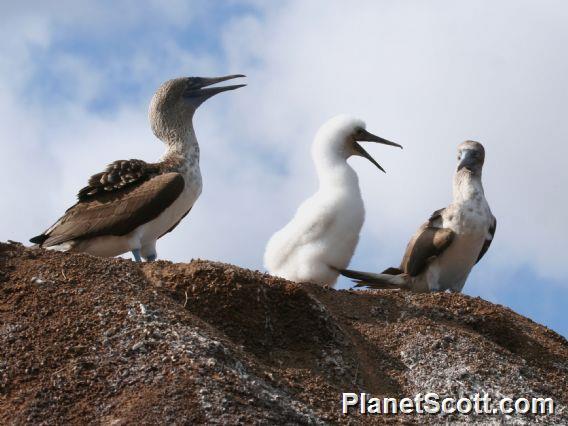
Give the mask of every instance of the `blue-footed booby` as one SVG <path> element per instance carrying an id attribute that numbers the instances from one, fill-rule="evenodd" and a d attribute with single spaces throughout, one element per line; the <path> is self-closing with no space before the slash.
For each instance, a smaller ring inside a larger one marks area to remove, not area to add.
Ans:
<path id="1" fill-rule="evenodd" d="M 149 118 L 153 134 L 166 145 L 166 152 L 157 163 L 149 163 L 136 159 L 116 161 L 108 165 L 105 170 L 92 176 L 85 187 L 79 191 L 77 203 L 68 209 L 57 222 L 40 235 L 33 237 L 30 241 L 46 248 L 64 251 L 83 252 L 102 257 L 112 257 L 131 251 L 136 261 L 157 259 L 156 240 L 173 230 L 191 209 L 203 189 L 199 163 L 199 147 L 193 125 L 193 116 L 198 107 L 205 101 L 218 93 L 239 88 L 245 84 L 211 87 L 217 83 L 244 76 L 240 74 L 214 78 L 190 77 L 172 79 L 162 84 L 152 98 L 149 110 Z"/>
<path id="2" fill-rule="evenodd" d="M 492 242 L 496 228 L 496 219 L 493 215 L 485 197 L 481 179 L 485 153 L 483 145 L 474 141 L 466 141 L 458 146 L 458 164 L 453 180 L 453 201 L 448 207 L 435 211 L 413 236 L 408 244 L 400 266 L 396 268 L 391 267 L 379 274 L 347 270 L 341 271 L 342 275 L 356 280 L 358 286 L 365 286 L 371 288 L 401 288 L 419 292 L 446 291 L 461 292 L 469 274 L 474 266 L 484 255 Z"/>
<path id="3" fill-rule="evenodd" d="M 397 144 L 376 136 L 365 130 L 365 123 L 358 119 L 343 115 L 339 115 L 326 122 L 318 131 L 312 146 L 312 155 L 319 180 L 319 190 L 301 204 L 292 220 L 283 228 L 272 236 L 267 245 L 264 257 L 265 268 L 272 274 L 296 282 L 312 282 L 324 285 L 334 285 L 341 269 L 348 265 L 358 242 L 360 231 L 364 221 L 365 211 L 356 173 L 346 160 L 353 155 L 361 156 L 367 159 L 384 172 L 382 168 L 363 148 L 358 142 L 369 141 L 403 148 Z"/>

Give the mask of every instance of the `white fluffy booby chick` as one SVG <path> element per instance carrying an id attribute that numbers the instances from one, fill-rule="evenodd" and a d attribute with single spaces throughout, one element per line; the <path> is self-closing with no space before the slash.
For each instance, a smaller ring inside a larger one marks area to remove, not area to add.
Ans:
<path id="1" fill-rule="evenodd" d="M 354 155 L 365 157 L 384 172 L 382 168 L 361 146 L 358 142 L 375 142 L 402 148 L 401 146 L 374 135 L 365 130 L 365 123 L 358 119 L 340 114 L 326 122 L 318 131 L 312 146 L 312 154 L 319 180 L 319 188 L 317 192 L 301 204 L 292 220 L 283 228 L 274 234 L 267 245 L 264 257 L 264 265 L 271 274 L 296 282 L 312 282 L 324 285 L 334 285 L 340 271 L 348 265 L 358 242 L 360 231 L 364 221 L 365 211 L 359 187 L 357 174 L 347 162 L 348 158 Z"/>
<path id="2" fill-rule="evenodd" d="M 170 80 L 161 85 L 153 97 L 150 105 L 149 116 L 153 132 L 166 146 L 166 151 L 160 161 L 152 163 L 134 159 L 114 161 L 104 171 L 91 176 L 86 187 L 79 191 L 78 200 L 54 225 L 29 241 L 46 248 L 64 251 L 83 252 L 102 257 L 110 257 L 131 251 L 136 261 L 157 259 L 156 241 L 167 233 L 173 230 L 191 209 L 201 192 L 202 182 L 199 164 L 199 147 L 193 126 L 193 115 L 201 104 L 216 94 L 244 86 L 243 84 L 211 87 L 217 83 L 244 76 L 239 74 L 213 78 L 187 77 Z"/>
<path id="3" fill-rule="evenodd" d="M 348 270 L 341 271 L 343 275 L 357 280 L 357 286 L 366 286 L 372 288 L 403 288 L 418 292 L 443 291 L 461 292 L 469 274 L 474 266 L 484 255 L 492 242 L 496 228 L 496 220 L 491 211 L 485 197 L 481 178 L 485 155 L 484 147 L 479 142 L 467 141 L 458 146 L 458 164 L 453 180 L 453 201 L 448 207 L 435 211 L 413 236 L 407 246 L 401 265 L 397 268 L 391 267 L 379 274 Z"/>

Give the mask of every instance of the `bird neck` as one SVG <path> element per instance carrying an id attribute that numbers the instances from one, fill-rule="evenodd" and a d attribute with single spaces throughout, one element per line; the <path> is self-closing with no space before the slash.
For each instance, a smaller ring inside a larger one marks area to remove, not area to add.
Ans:
<path id="1" fill-rule="evenodd" d="M 347 163 L 346 159 L 338 155 L 329 155 L 318 157 L 314 156 L 314 160 L 319 181 L 319 185 L 322 190 L 330 189 L 334 191 L 344 188 L 352 192 L 354 189 L 358 189 L 358 178 L 356 173 L 351 166 Z"/>
<path id="2" fill-rule="evenodd" d="M 190 125 L 185 128 L 183 132 L 169 132 L 163 139 L 163 141 L 167 147 L 165 152 L 161 159 L 162 162 L 167 163 L 178 169 L 185 168 L 199 168 L 199 163 L 200 151 L 199 146 L 193 126 Z"/>
<path id="3" fill-rule="evenodd" d="M 455 203 L 464 202 L 484 198 L 484 192 L 481 180 L 481 174 L 475 174 L 464 168 L 455 172 L 453 183 L 453 198 Z"/>

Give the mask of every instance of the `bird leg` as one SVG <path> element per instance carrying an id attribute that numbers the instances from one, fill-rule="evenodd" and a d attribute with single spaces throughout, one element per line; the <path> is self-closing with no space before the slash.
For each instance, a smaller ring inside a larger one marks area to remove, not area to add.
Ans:
<path id="1" fill-rule="evenodd" d="M 157 254 L 155 253 L 152 254 L 147 256 L 145 259 L 147 262 L 152 262 L 156 260 L 157 258 Z"/>
<path id="2" fill-rule="evenodd" d="M 132 252 L 134 259 L 137 262 L 141 262 L 140 249 L 133 249 Z"/>

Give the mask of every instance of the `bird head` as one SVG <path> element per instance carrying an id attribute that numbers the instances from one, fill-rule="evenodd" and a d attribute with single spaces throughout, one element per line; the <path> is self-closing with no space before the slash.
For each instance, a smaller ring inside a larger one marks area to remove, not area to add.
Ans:
<path id="1" fill-rule="evenodd" d="M 320 151 L 324 150 L 328 152 L 332 151 L 334 155 L 339 155 L 343 158 L 346 159 L 353 155 L 364 157 L 375 165 L 379 169 L 384 172 L 384 170 L 360 144 L 359 142 L 373 142 L 403 148 L 399 144 L 386 140 L 367 131 L 365 123 L 361 120 L 345 115 L 339 115 L 329 120 L 322 126 L 318 132 L 314 146 L 315 151 Z"/>
<path id="2" fill-rule="evenodd" d="M 149 116 L 154 134 L 162 140 L 166 140 L 174 134 L 182 132 L 191 126 L 191 121 L 196 110 L 204 101 L 221 92 L 232 90 L 245 86 L 245 84 L 209 87 L 217 83 L 236 78 L 246 76 L 238 74 L 212 78 L 196 77 L 184 77 L 168 80 L 160 86 L 154 95 L 150 104 Z"/>
<path id="3" fill-rule="evenodd" d="M 470 173 L 474 175 L 480 175 L 484 164 L 485 152 L 483 145 L 481 143 L 474 141 L 466 141 L 458 146 L 458 152 L 457 161 L 458 159 L 457 172 L 462 171 Z"/>

